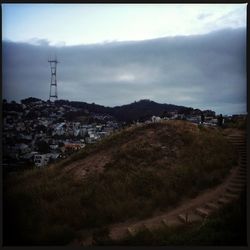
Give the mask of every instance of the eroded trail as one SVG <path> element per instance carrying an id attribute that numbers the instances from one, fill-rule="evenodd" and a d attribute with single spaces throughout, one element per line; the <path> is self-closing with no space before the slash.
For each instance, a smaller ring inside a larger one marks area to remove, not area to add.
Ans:
<path id="1" fill-rule="evenodd" d="M 130 235 L 134 235 L 141 230 L 147 230 L 152 231 L 158 228 L 169 226 L 179 226 L 188 223 L 201 222 L 210 215 L 224 205 L 238 198 L 246 183 L 246 139 L 244 134 L 233 134 L 227 137 L 235 146 L 239 153 L 239 158 L 238 165 L 232 169 L 229 175 L 225 179 L 223 183 L 216 187 L 205 191 L 193 199 L 183 200 L 178 207 L 148 219 L 134 222 L 130 221 L 123 223 L 114 224 L 109 227 L 110 234 L 109 235 L 110 239 L 114 240 L 118 240 Z M 81 245 L 92 245 L 92 237 L 91 237 L 81 242 L 77 242 Z"/>

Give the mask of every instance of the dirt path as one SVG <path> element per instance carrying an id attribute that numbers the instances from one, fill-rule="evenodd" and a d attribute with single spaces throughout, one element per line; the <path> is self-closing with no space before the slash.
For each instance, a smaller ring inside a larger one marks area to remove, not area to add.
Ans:
<path id="1" fill-rule="evenodd" d="M 171 210 L 148 219 L 135 222 L 130 221 L 123 223 L 112 224 L 109 228 L 110 232 L 109 236 L 113 241 L 118 240 L 130 235 L 134 235 L 141 230 L 147 230 L 152 231 L 158 228 L 169 226 L 178 226 L 187 223 L 201 222 L 222 206 L 238 198 L 242 190 L 246 184 L 246 139 L 244 134 L 233 134 L 226 137 L 236 146 L 239 153 L 239 161 L 237 166 L 232 169 L 229 175 L 225 179 L 223 183 L 216 187 L 205 191 L 193 199 L 183 200 L 179 206 Z M 92 245 L 92 236 L 85 241 L 80 243 L 82 245 Z"/>
<path id="2" fill-rule="evenodd" d="M 65 173 L 73 176 L 73 178 L 77 180 L 81 180 L 87 177 L 89 173 L 93 172 L 100 173 L 104 170 L 105 165 L 110 161 L 111 157 L 111 152 L 106 150 L 107 151 L 100 151 L 98 154 L 90 155 L 85 158 L 81 160 L 76 161 L 70 164 L 62 169 L 62 173 L 65 174 Z"/>

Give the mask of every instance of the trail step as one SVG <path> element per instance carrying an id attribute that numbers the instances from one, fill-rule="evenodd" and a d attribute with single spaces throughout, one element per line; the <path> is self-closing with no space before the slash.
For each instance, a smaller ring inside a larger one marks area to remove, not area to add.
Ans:
<path id="1" fill-rule="evenodd" d="M 144 229 L 147 229 L 144 224 L 135 224 L 137 225 L 133 225 L 127 228 L 127 230 L 131 236 L 135 236 L 136 234 Z"/>
<path id="2" fill-rule="evenodd" d="M 240 156 L 240 162 L 242 162 L 246 164 L 247 163 L 247 159 L 246 156 Z"/>
<path id="3" fill-rule="evenodd" d="M 164 226 L 165 228 L 165 225 L 162 225 L 162 223 L 160 219 L 159 221 L 157 221 L 152 223 L 148 222 L 144 223 L 145 228 L 147 228 L 147 230 L 153 233 L 155 230 L 160 228 Z"/>
<path id="4" fill-rule="evenodd" d="M 238 180 L 244 182 L 246 181 L 246 175 L 243 176 L 237 175 L 233 178 L 236 180 Z"/>
<path id="5" fill-rule="evenodd" d="M 231 180 L 231 182 L 233 182 L 244 183 L 246 179 L 246 178 L 243 177 L 245 176 L 236 176 L 238 175 L 234 176 Z"/>
<path id="6" fill-rule="evenodd" d="M 235 177 L 241 177 L 245 178 L 246 177 L 246 173 L 238 172 L 237 172 Z"/>
<path id="7" fill-rule="evenodd" d="M 192 213 L 183 213 L 178 215 L 178 218 L 181 222 L 186 224 L 187 222 L 188 224 L 191 223 L 197 222 L 203 220 L 203 218 L 199 215 L 195 214 L 191 212 Z"/>
<path id="8" fill-rule="evenodd" d="M 239 140 L 229 140 L 232 144 L 236 146 L 239 145 L 246 145 L 246 142 Z"/>
<path id="9" fill-rule="evenodd" d="M 219 209 L 219 205 L 213 202 L 208 202 L 208 204 L 207 202 L 205 206 L 210 209 L 217 210 L 215 209 Z"/>
<path id="10" fill-rule="evenodd" d="M 224 205 L 230 203 L 230 200 L 227 198 L 221 197 L 223 198 L 219 198 L 218 201 L 218 203 Z"/>
<path id="11" fill-rule="evenodd" d="M 237 173 L 240 174 L 245 174 L 246 173 L 246 169 L 238 169 Z M 243 173 L 243 171 L 244 171 L 244 172 Z"/>
<path id="12" fill-rule="evenodd" d="M 230 142 L 239 143 L 237 142 L 244 143 L 245 141 L 245 140 L 241 138 L 228 138 Z"/>
<path id="13" fill-rule="evenodd" d="M 240 169 L 239 168 L 238 173 L 246 175 L 247 174 L 247 170 L 245 169 Z"/>
<path id="14" fill-rule="evenodd" d="M 162 219 L 161 222 L 164 226 L 168 227 L 169 226 L 167 220 L 166 219 Z"/>
<path id="15" fill-rule="evenodd" d="M 240 196 L 236 194 L 226 193 L 224 195 L 225 198 L 231 199 L 229 200 L 236 199 Z"/>
<path id="16" fill-rule="evenodd" d="M 247 169 L 246 170 L 246 165 L 244 164 L 245 165 L 240 164 L 239 169 L 240 170 L 246 171 Z"/>
<path id="17" fill-rule="evenodd" d="M 246 169 L 240 169 L 239 168 L 238 173 L 246 175 L 247 172 Z"/>
<path id="18" fill-rule="evenodd" d="M 242 180 L 238 180 L 232 179 L 230 182 L 230 184 L 235 185 L 241 186 L 240 185 L 244 186 L 245 185 L 245 181 L 244 180 L 240 181 Z"/>
<path id="19" fill-rule="evenodd" d="M 229 140 L 232 141 L 242 142 L 246 142 L 246 138 L 242 137 L 228 137 Z"/>
<path id="20" fill-rule="evenodd" d="M 161 222 L 163 226 L 167 227 L 174 226 L 179 226 L 183 224 L 183 222 L 182 224 L 178 218 L 174 219 L 176 218 L 168 219 L 162 218 Z"/>
<path id="21" fill-rule="evenodd" d="M 211 212 L 207 209 L 201 208 L 197 208 L 196 207 L 195 212 L 203 217 L 207 217 L 210 213 Z"/>
<path id="22" fill-rule="evenodd" d="M 246 179 L 246 175 L 237 175 L 233 178 L 236 180 L 240 180 L 245 181 Z"/>
<path id="23" fill-rule="evenodd" d="M 245 165 L 247 162 L 247 161 L 246 157 L 244 157 L 240 156 L 240 162 L 244 163 Z"/>
<path id="24" fill-rule="evenodd" d="M 240 164 L 239 169 L 246 169 L 246 163 L 248 162 L 244 161 L 240 161 L 239 164 Z"/>
<path id="25" fill-rule="evenodd" d="M 246 180 L 244 179 L 233 179 L 229 182 L 231 183 L 235 184 L 233 183 L 239 184 L 246 185 Z"/>
<path id="26" fill-rule="evenodd" d="M 241 158 L 242 156 L 243 158 L 246 157 L 246 152 L 241 150 L 238 150 L 238 152 Z"/>
<path id="27" fill-rule="evenodd" d="M 238 182 L 230 182 L 229 184 L 229 188 L 230 187 L 236 188 L 234 187 L 239 188 L 240 188 L 244 187 L 244 183 Z"/>
<path id="28" fill-rule="evenodd" d="M 246 164 L 247 163 L 246 159 L 240 159 L 240 163 Z"/>
<path id="29" fill-rule="evenodd" d="M 188 223 L 189 222 L 188 218 L 189 217 L 184 214 L 180 214 L 179 213 L 178 218 L 182 223 Z"/>
<path id="30" fill-rule="evenodd" d="M 237 171 L 235 177 L 245 177 L 246 175 L 246 173 L 241 173 Z"/>
<path id="31" fill-rule="evenodd" d="M 229 141 L 235 146 L 242 145 L 246 146 L 246 143 L 244 141 L 230 140 Z"/>
<path id="32" fill-rule="evenodd" d="M 242 170 L 246 171 L 247 170 L 246 165 L 247 164 L 244 164 L 240 163 L 238 169 L 238 170 Z"/>
<path id="33" fill-rule="evenodd" d="M 233 194 L 237 194 L 241 192 L 243 190 L 241 188 L 237 187 L 232 187 L 228 186 L 226 189 L 229 193 Z"/>
<path id="34" fill-rule="evenodd" d="M 240 161 L 240 165 L 239 168 L 246 169 L 246 163 L 248 162 L 244 161 Z"/>

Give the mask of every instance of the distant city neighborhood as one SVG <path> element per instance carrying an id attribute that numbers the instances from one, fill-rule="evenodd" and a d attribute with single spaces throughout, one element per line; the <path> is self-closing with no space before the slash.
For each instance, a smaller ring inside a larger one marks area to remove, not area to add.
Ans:
<path id="1" fill-rule="evenodd" d="M 43 167 L 49 164 L 66 158 L 73 153 L 83 148 L 88 144 L 93 144 L 116 131 L 128 126 L 134 126 L 145 123 L 159 122 L 163 120 L 186 120 L 198 125 L 202 123 L 205 126 L 217 126 L 219 120 L 214 111 L 208 110 L 201 112 L 198 110 L 193 110 L 187 114 L 176 110 L 166 112 L 161 116 L 153 115 L 143 120 L 136 119 L 131 122 L 122 121 L 117 119 L 113 115 L 94 112 L 84 109 L 75 107 L 66 102 L 56 102 L 44 101 L 34 98 L 27 98 L 18 103 L 13 101 L 9 103 L 4 99 L 3 103 L 3 164 L 4 168 L 11 167 L 15 169 L 23 167 Z M 237 119 L 244 119 L 244 117 L 238 116 L 225 116 L 220 120 L 221 124 Z"/>
<path id="2" fill-rule="evenodd" d="M 8 103 L 4 103 L 3 122 L 3 162 L 5 166 L 14 164 L 22 165 L 26 164 L 33 165 L 38 167 L 45 166 L 49 163 L 66 157 L 78 150 L 85 147 L 86 144 L 93 143 L 108 135 L 119 128 L 119 124 L 110 116 L 91 114 L 92 123 L 76 122 L 70 121 L 63 118 L 66 113 L 79 111 L 78 109 L 67 105 L 63 105 L 59 108 L 50 102 L 36 101 L 32 102 L 18 104 L 13 102 L 8 105 Z"/>

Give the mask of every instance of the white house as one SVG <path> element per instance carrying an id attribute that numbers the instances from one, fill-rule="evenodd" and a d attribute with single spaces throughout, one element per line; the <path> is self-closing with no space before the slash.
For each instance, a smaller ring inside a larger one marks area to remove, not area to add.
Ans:
<path id="1" fill-rule="evenodd" d="M 64 127 L 65 123 L 61 123 L 56 127 L 54 132 L 56 133 L 54 134 L 60 135 L 64 135 L 65 131 L 65 127 L 64 129 L 65 125 Z"/>
<path id="2" fill-rule="evenodd" d="M 46 154 L 38 154 L 34 156 L 34 162 L 37 167 L 41 167 L 46 166 L 49 162 L 50 157 Z"/>
<path id="3" fill-rule="evenodd" d="M 153 121 L 151 122 L 157 122 L 161 121 L 161 118 L 156 116 L 152 116 L 151 120 Z"/>

